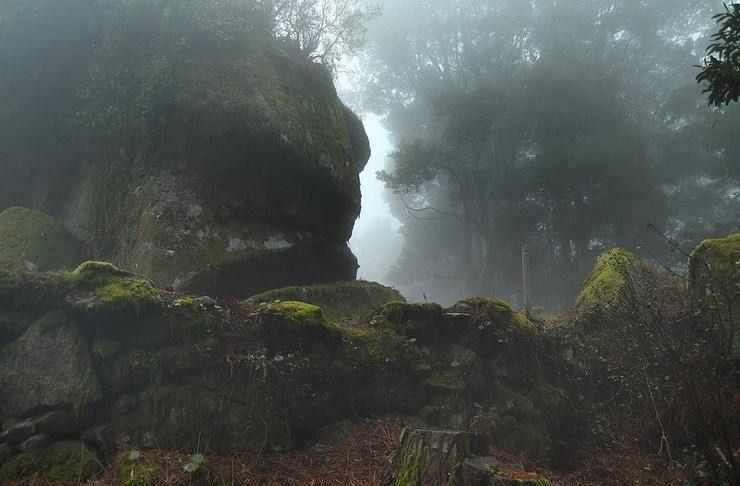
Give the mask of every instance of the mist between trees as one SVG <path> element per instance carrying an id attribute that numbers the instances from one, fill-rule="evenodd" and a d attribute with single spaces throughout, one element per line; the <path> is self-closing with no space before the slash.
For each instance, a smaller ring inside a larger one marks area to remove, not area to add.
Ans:
<path id="1" fill-rule="evenodd" d="M 402 222 L 403 252 L 385 278 L 413 299 L 429 298 L 449 303 L 464 295 L 494 295 L 521 304 L 521 246 L 528 245 L 532 266 L 533 304 L 554 309 L 567 308 L 600 252 L 617 245 L 679 268 L 686 263 L 646 226 L 650 223 L 679 244 L 690 247 L 704 238 L 736 232 L 740 210 L 740 151 L 737 67 L 738 4 L 711 0 L 610 0 L 387 0 L 382 3 L 356 0 L 94 0 L 8 0 L 0 4 L 0 97 L 0 147 L 25 144 L 53 155 L 30 162 L 23 158 L 8 158 L 0 203 L 17 199 L 17 191 L 39 171 L 74 180 L 79 157 L 101 132 L 123 146 L 135 139 L 139 151 L 154 147 L 175 111 L 173 69 L 194 53 L 244 48 L 244 32 L 257 31 L 274 35 L 334 74 L 343 56 L 359 56 L 351 65 L 355 107 L 381 114 L 396 146 L 379 178 L 387 185 L 392 212 Z M 703 93 L 704 82 L 714 89 Z"/>
<path id="2" fill-rule="evenodd" d="M 686 248 L 705 238 L 736 232 L 740 213 L 740 110 L 730 97 L 711 97 L 712 107 L 696 78 L 705 62 L 711 35 L 718 30 L 716 14 L 726 12 L 722 2 L 703 0 L 638 2 L 606 0 L 386 0 L 382 16 L 369 24 L 368 41 L 355 81 L 363 108 L 383 115 L 396 147 L 379 177 L 386 185 L 393 214 L 401 221 L 404 244 L 401 256 L 386 277 L 410 297 L 451 302 L 464 295 L 494 295 L 521 304 L 521 247 L 529 246 L 533 279 L 533 305 L 556 309 L 568 308 L 599 253 L 618 245 L 678 269 L 686 262 L 646 225 L 651 224 Z M 723 52 L 716 47 L 731 36 L 728 29 L 723 36 L 715 34 L 714 73 L 707 67 L 701 81 L 729 86 L 737 71 L 721 62 Z M 731 4 L 726 14 L 737 22 L 737 5 Z"/>

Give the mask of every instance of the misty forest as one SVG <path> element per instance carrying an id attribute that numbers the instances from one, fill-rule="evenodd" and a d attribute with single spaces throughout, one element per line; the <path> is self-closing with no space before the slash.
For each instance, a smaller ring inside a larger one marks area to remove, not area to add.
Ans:
<path id="1" fill-rule="evenodd" d="M 0 0 L 0 484 L 489 486 L 498 485 L 740 485 L 740 4 L 736 0 L 56 0 Z"/>

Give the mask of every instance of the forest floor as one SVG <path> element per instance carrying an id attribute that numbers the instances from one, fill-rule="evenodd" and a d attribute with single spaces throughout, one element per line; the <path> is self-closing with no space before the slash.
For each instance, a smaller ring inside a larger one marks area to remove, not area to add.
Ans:
<path id="1" fill-rule="evenodd" d="M 274 486 L 378 486 L 391 484 L 394 470 L 392 460 L 403 425 L 400 421 L 368 421 L 354 426 L 351 440 L 339 445 L 319 445 L 304 451 L 289 453 L 259 454 L 226 457 L 208 456 L 195 472 L 188 472 L 183 468 L 193 460 L 191 455 L 168 451 L 151 450 L 136 452 L 136 467 L 131 467 L 130 451 L 121 453 L 117 461 L 84 484 L 99 486 L 117 484 L 183 485 L 202 484 L 234 484 Z M 582 451 L 570 471 L 553 471 L 545 465 L 529 463 L 520 456 L 495 448 L 491 450 L 491 455 L 501 462 L 499 468 L 502 478 L 526 480 L 544 476 L 555 486 L 582 485 L 680 485 L 687 478 L 682 472 L 668 466 L 667 462 L 659 457 L 633 447 L 620 450 L 600 451 Z M 23 486 L 41 484 L 30 479 L 16 484 Z"/>

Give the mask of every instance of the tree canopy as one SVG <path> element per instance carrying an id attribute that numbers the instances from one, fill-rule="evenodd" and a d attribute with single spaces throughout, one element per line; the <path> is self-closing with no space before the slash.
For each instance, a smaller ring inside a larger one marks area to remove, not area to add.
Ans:
<path id="1" fill-rule="evenodd" d="M 667 0 L 644 3 L 603 0 L 545 1 L 415 0 L 385 2 L 386 16 L 371 25 L 365 65 L 365 107 L 383 114 L 397 146 L 380 177 L 392 192 L 391 206 L 403 225 L 405 249 L 389 277 L 409 294 L 451 301 L 464 294 L 495 294 L 516 302 L 521 294 L 521 247 L 528 244 L 534 265 L 536 294 L 555 296 L 541 305 L 567 307 L 597 255 L 616 244 L 647 255 L 649 251 L 668 264 L 680 263 L 646 226 L 651 223 L 675 239 L 688 243 L 731 227 L 738 210 L 738 143 L 732 134 L 740 115 L 732 106 L 719 113 L 703 106 L 694 71 L 712 25 L 711 16 L 721 4 L 715 1 L 694 0 L 680 4 Z"/>
<path id="2" fill-rule="evenodd" d="M 719 30 L 711 36 L 712 43 L 707 50 L 708 59 L 704 61 L 703 68 L 696 80 L 707 83 L 705 91 L 709 93 L 709 103 L 718 106 L 738 101 L 740 97 L 740 4 L 733 3 L 725 6 L 725 11 L 714 16 L 719 26 Z"/>

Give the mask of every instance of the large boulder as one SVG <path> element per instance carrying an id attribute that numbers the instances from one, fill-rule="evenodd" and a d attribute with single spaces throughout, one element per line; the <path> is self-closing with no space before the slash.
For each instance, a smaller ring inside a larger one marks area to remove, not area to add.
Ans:
<path id="1" fill-rule="evenodd" d="M 62 407 L 81 409 L 98 401 L 101 397 L 101 389 L 91 362 L 86 339 L 63 310 L 55 310 L 45 315 L 32 324 L 22 336 L 2 349 L 0 357 L 0 388 L 3 392 L 0 396 L 0 411 L 3 415 L 20 417 L 39 410 Z"/>
<path id="2" fill-rule="evenodd" d="M 131 35 L 121 32 L 123 45 L 110 38 L 98 40 L 108 48 L 81 53 L 63 81 L 76 83 L 67 90 L 78 95 L 61 96 L 47 109 L 19 105 L 21 98 L 0 115 L 0 126 L 11 126 L 13 117 L 62 118 L 44 125 L 50 143 L 37 143 L 30 134 L 4 139 L 0 157 L 0 209 L 20 205 L 50 212 L 90 249 L 93 257 L 150 277 L 159 287 L 226 297 L 244 297 L 273 288 L 356 279 L 357 262 L 346 244 L 360 210 L 359 174 L 369 157 L 369 143 L 360 120 L 339 100 L 327 69 L 306 60 L 296 49 L 265 34 L 246 30 L 234 35 L 227 46 L 203 41 L 217 27 L 193 16 L 186 6 L 178 23 L 170 24 L 176 13 L 154 7 L 142 29 L 163 23 L 148 34 L 170 48 L 153 43 L 142 57 L 131 56 Z M 12 257 L 47 270 L 47 262 L 21 248 Z M 125 26 L 134 14 L 122 7 L 115 21 Z M 121 57 L 130 63 L 122 70 Z"/>
<path id="3" fill-rule="evenodd" d="M 613 248 L 600 256 L 596 266 L 583 285 L 576 299 L 576 308 L 585 311 L 598 313 L 602 318 L 608 317 L 612 310 L 628 304 L 628 300 L 640 292 L 645 286 L 646 281 L 659 275 L 659 271 L 632 253 L 620 248 Z"/>
<path id="4" fill-rule="evenodd" d="M 719 341 L 728 346 L 724 351 L 736 358 L 740 357 L 740 292 L 740 233 L 721 238 L 705 240 L 693 250 L 689 259 L 688 284 L 693 303 L 701 311 L 711 327 L 718 330 L 722 337 Z"/>
<path id="5" fill-rule="evenodd" d="M 29 209 L 17 207 L 12 207 L 0 212 L 0 268 L 15 270 L 33 270 L 44 271 L 70 269 L 74 268 L 86 259 L 82 246 L 67 230 L 63 225 L 50 216 L 41 212 Z"/>

